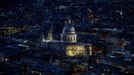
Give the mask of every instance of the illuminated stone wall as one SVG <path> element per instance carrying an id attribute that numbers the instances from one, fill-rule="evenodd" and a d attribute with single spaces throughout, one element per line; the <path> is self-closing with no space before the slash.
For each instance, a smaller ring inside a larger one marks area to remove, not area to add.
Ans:
<path id="1" fill-rule="evenodd" d="M 52 43 L 48 42 L 45 46 L 45 48 L 49 49 L 50 50 L 55 54 L 62 55 L 64 57 L 78 57 L 85 56 L 83 57 L 88 56 L 89 56 L 93 55 L 93 51 L 92 46 L 91 44 L 77 43 L 71 43 L 57 42 L 58 43 L 54 42 L 50 42 Z"/>
<path id="2" fill-rule="evenodd" d="M 74 45 L 70 45 L 66 47 L 66 55 L 69 56 L 73 56 L 71 57 L 76 56 L 84 56 L 86 54 L 86 50 L 84 46 Z"/>

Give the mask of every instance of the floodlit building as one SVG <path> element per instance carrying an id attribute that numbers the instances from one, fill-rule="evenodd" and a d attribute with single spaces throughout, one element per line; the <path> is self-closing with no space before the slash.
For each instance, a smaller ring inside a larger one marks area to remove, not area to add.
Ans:
<path id="1" fill-rule="evenodd" d="M 45 42 L 44 39 L 45 38 L 42 38 L 44 42 L 44 43 L 43 42 L 43 47 L 48 50 L 48 49 L 53 51 L 54 53 L 65 56 L 72 56 L 70 57 L 79 56 L 83 56 L 92 55 L 92 45 L 89 43 L 81 43 L 77 42 L 77 32 L 75 31 L 75 27 L 72 25 L 71 20 L 68 20 L 68 22 L 63 29 L 63 32 L 61 34 L 61 40 L 54 40 L 52 33 L 52 31 L 49 31 L 47 39 L 45 39 Z"/>

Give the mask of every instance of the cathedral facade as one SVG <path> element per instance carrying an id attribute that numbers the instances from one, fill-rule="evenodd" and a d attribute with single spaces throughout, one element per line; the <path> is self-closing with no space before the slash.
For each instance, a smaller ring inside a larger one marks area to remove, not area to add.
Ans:
<path id="1" fill-rule="evenodd" d="M 81 43 L 77 42 L 77 34 L 75 30 L 75 28 L 71 23 L 69 20 L 68 24 L 66 24 L 64 28 L 63 29 L 63 30 L 61 34 L 61 40 L 54 40 L 52 34 L 51 30 L 49 34 L 48 33 L 48 37 L 45 41 L 43 38 L 44 43 L 43 44 L 44 48 L 48 50 L 52 50 L 53 52 L 54 53 L 65 56 L 73 57 L 76 56 L 83 56 L 92 55 L 92 45 L 89 43 Z"/>

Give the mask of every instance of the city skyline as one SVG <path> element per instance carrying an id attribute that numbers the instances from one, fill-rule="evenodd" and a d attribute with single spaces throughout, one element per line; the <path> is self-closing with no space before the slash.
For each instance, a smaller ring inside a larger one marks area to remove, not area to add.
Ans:
<path id="1" fill-rule="evenodd" d="M 134 73 L 134 50 L 133 52 L 134 46 L 134 20 L 134 9 L 133 0 L 127 0 L 129 1 L 121 0 L 62 0 L 13 0 L 15 1 L 9 0 L 1 0 L 0 3 L 0 75 L 133 75 Z"/>

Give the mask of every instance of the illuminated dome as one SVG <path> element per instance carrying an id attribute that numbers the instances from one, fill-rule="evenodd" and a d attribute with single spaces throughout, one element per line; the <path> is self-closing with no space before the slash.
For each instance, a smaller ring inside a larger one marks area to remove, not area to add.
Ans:
<path id="1" fill-rule="evenodd" d="M 66 25 L 63 29 L 63 33 L 75 33 L 75 29 L 73 25 L 69 24 L 70 25 Z"/>
<path id="2" fill-rule="evenodd" d="M 77 34 L 76 34 L 74 26 L 71 24 L 71 20 L 69 18 L 68 23 L 68 25 L 67 23 L 63 29 L 63 32 L 61 34 L 61 40 L 65 42 L 68 42 L 73 43 L 77 42 Z"/>

